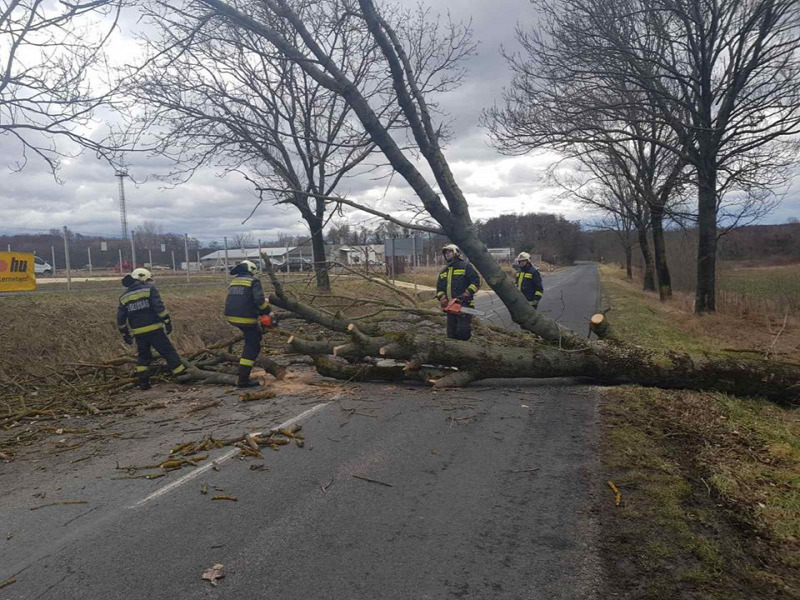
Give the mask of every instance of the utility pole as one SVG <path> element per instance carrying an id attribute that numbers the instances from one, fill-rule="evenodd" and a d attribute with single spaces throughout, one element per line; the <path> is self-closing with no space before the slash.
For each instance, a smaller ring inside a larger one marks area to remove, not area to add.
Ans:
<path id="1" fill-rule="evenodd" d="M 132 269 L 135 269 L 137 263 L 136 258 L 135 239 L 135 235 L 133 231 L 131 231 L 130 234 L 131 249 L 132 265 Z"/>
<path id="2" fill-rule="evenodd" d="M 56 265 L 54 245 L 51 245 L 52 266 L 52 273 L 54 277 L 56 273 Z"/>
<path id="3" fill-rule="evenodd" d="M 229 271 L 228 254 L 228 249 L 227 238 L 225 235 L 224 240 L 224 247 L 225 267 L 224 269 L 225 273 L 226 284 L 229 280 L 230 275 Z"/>
<path id="4" fill-rule="evenodd" d="M 68 231 L 66 225 L 63 228 L 63 234 L 65 254 L 65 259 L 67 275 L 67 290 L 70 291 L 71 289 L 71 276 L 70 261 L 68 241 L 68 236 L 67 238 Z"/>
<path id="5" fill-rule="evenodd" d="M 188 234 L 185 234 L 184 239 L 185 252 L 186 268 L 186 276 L 187 282 L 190 282 L 190 267 L 189 263 L 188 244 Z"/>
<path id="6" fill-rule="evenodd" d="M 127 217 L 126 202 L 124 186 L 124 180 L 128 175 L 127 170 L 122 169 L 115 171 L 115 176 L 119 178 L 119 195 L 120 215 L 122 234 L 122 239 L 125 240 L 128 238 L 128 230 Z"/>

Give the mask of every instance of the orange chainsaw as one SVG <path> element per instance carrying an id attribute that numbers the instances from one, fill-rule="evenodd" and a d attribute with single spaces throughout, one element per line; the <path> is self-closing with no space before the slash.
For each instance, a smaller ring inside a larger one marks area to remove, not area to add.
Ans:
<path id="1" fill-rule="evenodd" d="M 484 311 L 479 310 L 463 306 L 458 299 L 451 299 L 442 309 L 445 313 L 458 315 L 463 314 L 476 315 L 481 316 L 486 315 Z"/>

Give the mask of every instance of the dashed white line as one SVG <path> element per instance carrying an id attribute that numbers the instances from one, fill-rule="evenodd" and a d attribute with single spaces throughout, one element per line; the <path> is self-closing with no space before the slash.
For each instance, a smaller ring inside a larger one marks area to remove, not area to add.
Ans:
<path id="1" fill-rule="evenodd" d="M 195 469 L 171 483 L 154 492 L 141 500 L 127 508 L 137 508 L 168 493 L 180 486 L 198 477 L 214 467 L 238 455 L 240 451 L 236 448 L 229 451 L 205 465 Z M 275 427 L 275 429 L 283 429 L 289 427 L 299 421 L 319 411 L 330 403 L 325 403 L 318 404 Z M 259 435 L 264 432 L 254 432 L 253 435 Z"/>

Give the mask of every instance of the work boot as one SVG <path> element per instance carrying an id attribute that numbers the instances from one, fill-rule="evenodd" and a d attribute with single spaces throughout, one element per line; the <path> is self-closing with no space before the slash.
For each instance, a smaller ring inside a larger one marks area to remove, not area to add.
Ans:
<path id="1" fill-rule="evenodd" d="M 255 387 L 260 384 L 256 381 L 250 379 L 251 368 L 245 366 L 239 365 L 237 373 L 237 386 L 242 388 L 249 387 Z"/>
<path id="2" fill-rule="evenodd" d="M 141 378 L 138 381 L 138 386 L 140 390 L 147 390 L 151 388 L 150 384 L 149 379 L 145 379 Z"/>

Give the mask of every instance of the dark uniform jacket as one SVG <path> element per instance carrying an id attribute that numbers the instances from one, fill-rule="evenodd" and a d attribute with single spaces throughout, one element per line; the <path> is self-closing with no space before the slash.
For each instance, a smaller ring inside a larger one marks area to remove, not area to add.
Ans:
<path id="1" fill-rule="evenodd" d="M 524 297 L 530 302 L 540 300 L 543 295 L 543 285 L 541 275 L 536 267 L 529 263 L 523 269 L 521 266 L 515 274 L 517 288 L 521 291 Z"/>
<path id="2" fill-rule="evenodd" d="M 248 275 L 239 275 L 233 279 L 229 286 L 225 307 L 225 316 L 227 321 L 234 325 L 252 326 L 258 324 L 258 316 L 270 312 L 270 306 L 265 297 L 262 285 L 260 280 Z"/>
<path id="3" fill-rule="evenodd" d="M 120 297 L 117 318 L 118 329 L 124 333 L 130 328 L 130 333 L 134 336 L 140 335 L 163 329 L 163 323 L 169 321 L 169 316 L 156 288 L 151 284 L 135 281 L 126 290 Z"/>
<path id="4" fill-rule="evenodd" d="M 437 287 L 436 298 L 446 297 L 449 300 L 456 298 L 466 293 L 470 296 L 469 306 L 475 306 L 471 299 L 478 290 L 480 285 L 480 278 L 475 268 L 464 260 L 456 257 L 441 270 L 437 282 Z"/>

